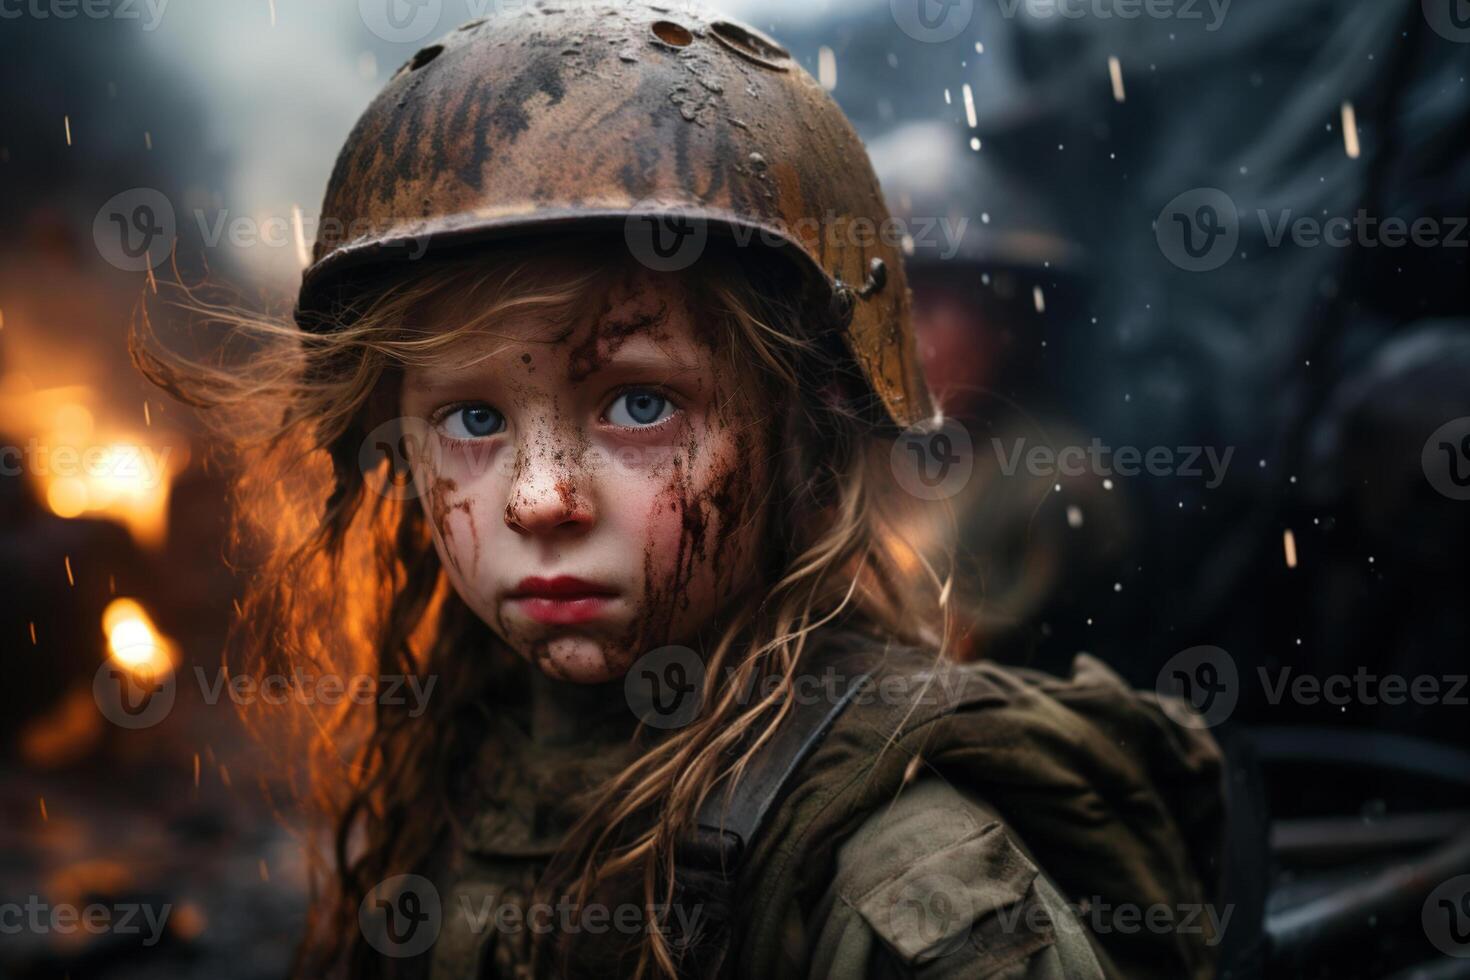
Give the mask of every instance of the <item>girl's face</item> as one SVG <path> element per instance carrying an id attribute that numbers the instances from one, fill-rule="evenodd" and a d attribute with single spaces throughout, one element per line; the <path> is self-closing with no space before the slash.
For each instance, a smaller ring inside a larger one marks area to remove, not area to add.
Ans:
<path id="1" fill-rule="evenodd" d="M 689 644 L 725 603 L 755 581 L 764 526 L 761 493 L 768 488 L 769 411 L 701 335 L 683 290 L 671 277 L 630 270 L 608 288 L 597 312 L 571 328 L 542 314 L 520 313 L 485 332 L 469 333 L 440 364 L 405 368 L 401 406 L 404 417 L 425 423 L 412 455 L 414 473 L 444 566 L 459 596 L 511 647 L 553 677 L 583 683 L 615 681 L 645 652 L 667 644 Z"/>

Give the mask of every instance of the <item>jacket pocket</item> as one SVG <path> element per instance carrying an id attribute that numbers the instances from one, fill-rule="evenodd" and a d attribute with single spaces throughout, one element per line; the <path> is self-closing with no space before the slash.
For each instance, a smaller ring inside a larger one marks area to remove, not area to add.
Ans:
<path id="1" fill-rule="evenodd" d="M 1013 842 L 1002 823 L 992 822 L 954 843 L 927 854 L 859 896 L 847 899 L 898 962 L 927 976 L 989 977 L 1055 943 L 1055 926 L 1035 887 L 1038 870 Z"/>

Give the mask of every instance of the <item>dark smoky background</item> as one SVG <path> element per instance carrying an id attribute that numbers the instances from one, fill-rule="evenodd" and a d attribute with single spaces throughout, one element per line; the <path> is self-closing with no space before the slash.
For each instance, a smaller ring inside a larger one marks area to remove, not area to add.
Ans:
<path id="1" fill-rule="evenodd" d="M 922 351 L 954 436 L 915 465 L 960 466 L 969 474 L 949 496 L 959 527 L 956 596 L 963 654 L 1060 671 L 1081 650 L 1103 657 L 1137 685 L 1188 695 L 1229 744 L 1248 739 L 1263 762 L 1276 846 L 1255 877 L 1277 883 L 1274 910 L 1297 901 L 1304 838 L 1369 837 L 1335 887 L 1462 827 L 1467 810 L 1470 494 L 1470 154 L 1470 8 L 1461 0 L 944 0 L 741 1 L 712 5 L 776 37 L 832 92 L 864 137 L 905 234 Z M 0 976 L 281 976 L 305 907 L 303 862 L 289 794 L 225 697 L 203 698 L 199 677 L 215 680 L 240 584 L 224 563 L 227 468 L 186 412 L 143 383 L 127 358 L 126 331 L 141 302 L 180 282 L 218 288 L 246 307 L 289 311 L 335 152 L 371 96 L 421 46 L 475 16 L 535 16 L 529 4 L 499 0 L 154 0 L 0 0 L 0 585 L 0 655 L 9 678 L 0 695 L 0 904 L 169 910 L 157 928 L 91 930 L 0 926 Z M 1399 934 L 1374 923 L 1361 975 L 1308 958 L 1281 975 L 1380 976 L 1431 953 L 1416 921 Z M 103 703 L 105 680 L 167 687 L 164 714 Z M 156 325 L 166 333 L 183 317 L 157 302 Z"/>

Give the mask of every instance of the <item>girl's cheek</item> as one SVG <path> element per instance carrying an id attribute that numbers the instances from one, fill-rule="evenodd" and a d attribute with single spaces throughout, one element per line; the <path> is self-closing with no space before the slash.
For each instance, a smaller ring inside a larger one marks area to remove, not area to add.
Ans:
<path id="1" fill-rule="evenodd" d="M 677 548 L 682 526 L 679 503 L 688 494 L 679 475 L 688 472 L 688 454 L 685 447 L 665 445 L 623 445 L 602 450 L 595 466 L 588 467 L 588 476 L 596 499 L 598 524 L 617 531 L 618 539 L 639 550 L 625 557 L 643 567 L 647 556 L 672 555 Z"/>
<path id="2" fill-rule="evenodd" d="M 725 499 L 730 470 L 755 468 L 757 461 L 741 458 L 727 430 L 710 428 L 695 452 L 678 451 L 678 463 L 656 480 L 647 480 L 623 490 L 625 500 L 640 492 L 644 499 L 636 538 L 646 542 L 643 555 L 647 590 L 654 605 L 672 605 L 686 628 L 697 628 L 716 612 L 720 593 L 725 587 L 742 580 L 749 569 L 751 551 L 743 533 L 729 534 L 732 522 L 747 523 L 726 508 L 747 503 Z"/>
<path id="3" fill-rule="evenodd" d="M 512 449 L 502 440 L 472 440 L 456 443 L 439 440 L 430 446 L 429 468 L 442 475 L 462 484 L 482 484 L 486 481 L 502 477 L 508 480 L 509 472 L 508 467 L 514 456 Z"/>
<path id="4" fill-rule="evenodd" d="M 465 447 L 446 447 L 422 469 L 425 509 L 432 525 L 440 554 L 456 590 L 473 605 L 476 597 L 487 595 L 491 590 L 484 561 L 488 536 L 494 533 L 495 521 L 501 517 L 494 501 L 504 500 L 509 477 L 497 471 L 495 464 L 504 455 L 488 453 L 482 447 L 473 444 Z"/>
<path id="5" fill-rule="evenodd" d="M 678 548 L 681 524 L 680 516 L 667 489 L 667 480 L 653 478 L 649 471 L 631 467 L 613 466 L 601 473 L 592 488 L 597 523 L 590 535 L 598 543 L 594 547 L 626 570 L 629 582 L 640 585 L 645 593 L 670 577 Z M 609 545 L 616 549 L 615 555 L 602 550 Z M 649 602 L 646 593 L 641 600 Z"/>

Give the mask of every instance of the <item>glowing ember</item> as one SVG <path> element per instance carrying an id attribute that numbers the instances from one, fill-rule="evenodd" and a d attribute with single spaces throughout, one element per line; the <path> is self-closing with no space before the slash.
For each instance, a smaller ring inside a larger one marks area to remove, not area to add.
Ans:
<path id="1" fill-rule="evenodd" d="M 1288 568 L 1293 568 L 1297 567 L 1297 553 L 1296 544 L 1293 531 L 1287 528 L 1283 533 L 1283 541 L 1285 560 Z"/>
<path id="2" fill-rule="evenodd" d="M 175 910 L 168 923 L 170 929 L 177 935 L 186 940 L 197 939 L 207 927 L 208 919 L 202 908 L 195 903 L 186 901 L 180 904 Z"/>
<path id="3" fill-rule="evenodd" d="M 65 518 L 78 517 L 88 509 L 88 496 L 85 484 L 75 478 L 61 478 L 52 483 L 47 490 L 47 504 L 56 515 Z"/>
<path id="4" fill-rule="evenodd" d="M 837 66 L 834 52 L 830 47 L 822 46 L 819 50 L 819 58 L 818 75 L 820 83 L 824 89 L 830 92 L 834 90 L 837 84 Z"/>
<path id="5" fill-rule="evenodd" d="M 1355 109 L 1352 102 L 1344 101 L 1341 105 L 1341 119 L 1345 149 L 1347 156 L 1351 159 L 1358 159 L 1360 155 L 1360 147 L 1355 114 Z"/>
<path id="6" fill-rule="evenodd" d="M 301 268 L 304 269 L 311 264 L 310 257 L 310 251 L 305 235 L 303 217 L 300 207 L 293 203 L 292 208 L 292 219 L 298 262 Z"/>
<path id="7" fill-rule="evenodd" d="M 91 691 L 86 689 L 74 689 L 52 709 L 28 722 L 20 732 L 18 743 L 21 758 L 34 770 L 49 770 L 71 765 L 84 758 L 99 741 L 103 733 L 104 720 L 99 713 Z"/>
<path id="8" fill-rule="evenodd" d="M 1121 69 L 1121 64 L 1119 58 L 1115 56 L 1109 56 L 1108 65 L 1113 95 L 1116 102 L 1121 103 L 1125 102 L 1126 96 Z"/>
<path id="9" fill-rule="evenodd" d="M 104 612 L 102 624 L 112 660 L 134 675 L 151 678 L 167 673 L 173 668 L 173 661 L 168 642 L 157 630 L 148 614 L 139 603 L 132 599 L 120 598 L 110 603 Z"/>

